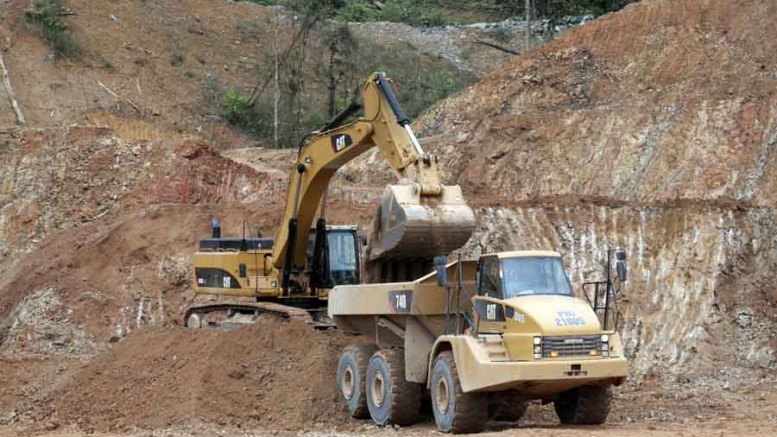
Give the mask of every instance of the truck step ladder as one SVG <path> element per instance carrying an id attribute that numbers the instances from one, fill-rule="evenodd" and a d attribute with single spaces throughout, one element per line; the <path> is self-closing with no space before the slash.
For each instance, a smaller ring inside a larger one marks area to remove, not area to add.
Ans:
<path id="1" fill-rule="evenodd" d="M 509 361 L 510 359 L 502 337 L 501 335 L 486 335 L 482 334 L 478 336 L 478 340 L 482 345 L 486 352 L 490 361 Z"/>

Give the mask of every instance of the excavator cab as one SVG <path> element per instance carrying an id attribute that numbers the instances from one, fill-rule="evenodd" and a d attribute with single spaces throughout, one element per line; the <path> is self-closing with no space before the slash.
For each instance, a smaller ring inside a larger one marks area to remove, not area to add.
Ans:
<path id="1" fill-rule="evenodd" d="M 359 240 L 356 226 L 348 225 L 319 225 L 310 234 L 308 248 L 308 264 L 311 273 L 310 278 L 311 286 L 317 289 L 330 289 L 338 285 L 351 285 L 360 283 L 360 271 Z"/>

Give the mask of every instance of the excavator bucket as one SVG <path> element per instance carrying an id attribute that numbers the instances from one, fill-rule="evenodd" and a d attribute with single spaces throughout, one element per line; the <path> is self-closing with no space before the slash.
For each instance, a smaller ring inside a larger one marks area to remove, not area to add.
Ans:
<path id="1" fill-rule="evenodd" d="M 463 246 L 471 236 L 475 227 L 475 218 L 473 210 L 465 203 L 460 186 L 442 186 L 441 193 L 430 196 L 422 195 L 419 184 L 388 185 L 381 200 L 379 213 L 374 224 L 370 250 L 368 260 L 402 260 L 425 259 L 442 254 L 446 254 Z"/>

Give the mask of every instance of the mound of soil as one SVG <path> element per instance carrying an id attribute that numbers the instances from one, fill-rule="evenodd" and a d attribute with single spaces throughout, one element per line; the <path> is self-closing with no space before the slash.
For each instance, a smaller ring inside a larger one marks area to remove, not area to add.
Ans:
<path id="1" fill-rule="evenodd" d="M 227 332 L 218 330 L 158 329 L 139 330 L 127 337 L 108 352 L 85 364 L 63 385 L 49 392 L 38 406 L 34 416 L 47 418 L 47 423 L 74 424 L 85 430 L 117 430 L 137 428 L 148 429 L 204 422 L 239 428 L 306 429 L 317 428 L 334 429 L 354 426 L 339 400 L 334 378 L 338 353 L 350 339 L 337 332 L 315 332 L 304 323 L 281 321 L 267 316 L 255 325 Z"/>

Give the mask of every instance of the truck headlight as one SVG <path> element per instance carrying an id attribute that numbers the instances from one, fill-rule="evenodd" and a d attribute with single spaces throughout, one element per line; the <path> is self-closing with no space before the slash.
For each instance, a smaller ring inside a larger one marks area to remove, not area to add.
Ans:
<path id="1" fill-rule="evenodd" d="M 533 343 L 534 345 L 533 350 L 534 358 L 537 359 L 541 359 L 542 357 L 542 350 L 541 341 L 542 343 L 541 337 L 537 336 L 536 335 L 533 339 Z"/>
<path id="2" fill-rule="evenodd" d="M 609 356 L 609 335 L 604 333 L 601 337 L 601 354 L 604 358 L 605 357 Z"/>
<path id="3" fill-rule="evenodd" d="M 537 336 L 536 335 L 533 339 L 533 340 L 534 345 L 540 345 L 541 343 L 541 337 Z"/>
<path id="4" fill-rule="evenodd" d="M 608 343 L 609 341 L 609 335 L 607 334 L 603 334 L 601 337 L 602 344 L 603 343 Z"/>

